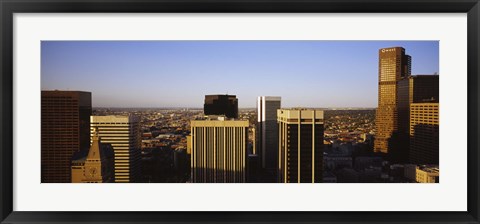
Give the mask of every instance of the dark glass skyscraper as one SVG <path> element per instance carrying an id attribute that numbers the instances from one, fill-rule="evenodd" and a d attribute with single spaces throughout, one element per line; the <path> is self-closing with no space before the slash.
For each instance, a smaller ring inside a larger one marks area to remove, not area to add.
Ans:
<path id="1" fill-rule="evenodd" d="M 398 154 L 401 158 L 400 162 L 409 162 L 417 164 L 425 163 L 438 164 L 438 108 L 436 110 L 436 113 L 433 112 L 431 106 L 417 107 L 421 110 L 416 109 L 412 110 L 413 106 L 424 105 L 430 105 L 435 102 L 438 107 L 439 97 L 439 76 L 435 74 L 433 75 L 416 75 L 405 78 L 398 82 L 398 93 L 399 97 L 398 104 L 398 145 L 402 147 Z M 425 120 L 422 116 L 425 114 L 432 116 Z M 418 156 L 424 151 L 430 151 L 424 155 Z M 422 108 L 426 108 L 430 111 L 421 111 Z M 431 120 L 435 115 L 437 120 Z M 427 128 L 428 132 L 423 131 Z M 421 120 L 417 119 L 420 116 Z M 410 113 L 413 111 L 415 114 Z M 427 145 L 429 147 L 423 147 Z M 409 143 L 414 143 L 413 145 Z"/>
<path id="2" fill-rule="evenodd" d="M 415 75 L 405 78 L 398 82 L 398 120 L 399 118 L 398 130 L 401 132 L 408 133 L 410 128 L 408 124 L 409 120 L 410 104 L 414 103 L 433 102 L 439 102 L 439 80 L 438 75 Z"/>
<path id="3" fill-rule="evenodd" d="M 433 102 L 439 102 L 439 75 L 416 75 L 414 76 L 409 76 L 399 81 L 397 86 L 398 96 L 398 102 L 397 106 L 398 112 L 398 130 L 392 134 L 392 138 L 390 141 L 391 149 L 389 154 L 391 154 L 390 159 L 394 162 L 409 162 L 409 154 L 410 148 L 409 144 L 410 134 L 409 136 L 410 128 L 410 108 L 412 103 Z"/>
<path id="4" fill-rule="evenodd" d="M 277 165 L 278 161 L 278 133 L 277 114 L 277 110 L 281 108 L 281 97 L 265 96 L 261 96 L 257 98 L 257 130 L 256 134 L 257 146 L 258 153 L 261 159 L 262 168 L 267 169 L 271 169 L 276 170 Z"/>
<path id="5" fill-rule="evenodd" d="M 89 132 L 90 134 L 90 116 L 92 112 L 91 97 L 91 92 L 69 91 L 53 91 L 41 91 L 41 183 L 67 183 L 71 182 L 71 161 L 73 154 L 82 150 L 88 150 L 90 143 Z"/>
<path id="6" fill-rule="evenodd" d="M 384 48 L 379 50 L 379 75 L 378 98 L 378 107 L 376 113 L 376 135 L 374 145 L 374 151 L 376 152 L 389 153 L 392 144 L 391 143 L 392 134 L 398 131 L 398 104 L 399 100 L 398 89 L 398 82 L 404 78 L 409 77 L 411 70 L 411 57 L 405 54 L 405 49 L 401 47 L 394 47 L 392 48 Z"/>
<path id="7" fill-rule="evenodd" d="M 238 100 L 235 95 L 206 95 L 205 97 L 204 110 L 204 114 L 207 115 L 223 115 L 228 118 L 238 118 Z"/>
<path id="8" fill-rule="evenodd" d="M 398 82 L 398 94 L 399 98 L 398 103 L 398 117 L 399 121 L 398 128 L 399 132 L 405 133 L 409 134 L 409 118 L 410 104 L 414 103 L 433 102 L 439 102 L 439 75 L 413 75 L 415 76 L 410 76 Z"/>

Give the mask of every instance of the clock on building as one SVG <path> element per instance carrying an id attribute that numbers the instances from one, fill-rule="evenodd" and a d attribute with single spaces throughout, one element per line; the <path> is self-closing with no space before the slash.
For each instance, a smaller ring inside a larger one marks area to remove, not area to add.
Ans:
<path id="1" fill-rule="evenodd" d="M 92 167 L 89 169 L 89 173 L 91 177 L 94 177 L 95 176 L 97 172 L 97 168 L 96 167 Z"/>

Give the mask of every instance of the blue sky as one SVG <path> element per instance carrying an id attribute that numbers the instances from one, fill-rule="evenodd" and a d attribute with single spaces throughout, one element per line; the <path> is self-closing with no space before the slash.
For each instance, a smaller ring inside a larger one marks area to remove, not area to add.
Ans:
<path id="1" fill-rule="evenodd" d="M 439 71 L 439 41 L 41 41 L 41 90 L 79 90 L 92 92 L 93 107 L 203 107 L 204 94 L 235 94 L 239 100 L 239 107 L 255 107 L 256 96 L 282 96 L 282 107 L 376 107 L 378 90 L 378 49 L 388 47 L 400 46 L 406 48 L 406 53 L 412 56 L 412 74 L 432 74 Z"/>

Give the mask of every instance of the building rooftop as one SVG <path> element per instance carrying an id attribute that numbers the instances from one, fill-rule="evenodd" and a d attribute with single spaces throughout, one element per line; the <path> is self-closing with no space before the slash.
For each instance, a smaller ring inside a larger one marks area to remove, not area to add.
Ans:
<path id="1" fill-rule="evenodd" d="M 107 123 L 114 122 L 116 123 L 121 122 L 129 123 L 127 122 L 136 122 L 140 121 L 139 117 L 134 115 L 111 115 L 95 116 L 91 115 L 93 116 L 90 116 L 90 121 L 98 123 L 98 122 L 102 123 L 101 122 Z"/>
<path id="2" fill-rule="evenodd" d="M 418 166 L 417 169 L 420 170 L 431 173 L 439 173 L 439 167 L 436 165 L 420 165 L 422 166 Z"/>
<path id="3" fill-rule="evenodd" d="M 88 150 L 80 150 L 80 151 L 73 154 L 72 159 L 72 163 L 84 163 L 88 154 Z"/>
<path id="4" fill-rule="evenodd" d="M 249 127 L 249 121 L 247 120 L 191 120 L 190 122 L 192 127 L 198 126 L 203 127 Z"/>
<path id="5" fill-rule="evenodd" d="M 263 99 L 267 101 L 281 101 L 281 97 L 279 96 L 259 96 L 258 99 Z"/>

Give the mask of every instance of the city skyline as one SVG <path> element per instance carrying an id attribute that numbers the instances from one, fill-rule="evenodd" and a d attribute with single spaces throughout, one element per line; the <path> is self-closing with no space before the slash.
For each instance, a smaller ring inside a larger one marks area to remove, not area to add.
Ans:
<path id="1" fill-rule="evenodd" d="M 400 46 L 408 49 L 408 54 L 412 56 L 412 75 L 437 73 L 439 69 L 438 62 L 438 41 L 42 41 L 41 90 L 83 90 L 92 92 L 92 107 L 143 108 L 172 108 L 177 107 L 202 108 L 202 95 L 221 94 L 232 94 L 237 96 L 239 108 L 255 108 L 257 96 L 282 96 L 282 106 L 289 107 L 332 108 L 377 108 L 378 62 L 378 49 L 386 47 Z M 170 96 L 177 93 L 178 97 L 162 97 L 166 94 Z"/>
<path id="2" fill-rule="evenodd" d="M 398 46 L 377 49 L 378 78 L 374 89 L 378 91 L 377 110 L 323 110 L 314 103 L 322 97 L 334 101 L 354 100 L 358 97 L 365 98 L 360 89 L 370 84 L 354 83 L 358 88 L 348 88 L 352 80 L 345 80 L 327 85 L 338 77 L 305 77 L 305 73 L 294 76 L 266 79 L 260 78 L 241 81 L 244 76 L 219 76 L 218 79 L 231 82 L 226 86 L 262 85 L 251 92 L 268 91 L 272 88 L 283 89 L 281 94 L 256 97 L 256 109 L 239 110 L 240 94 L 204 95 L 203 110 L 191 110 L 183 108 L 164 110 L 151 109 L 141 110 L 131 108 L 117 109 L 91 107 L 96 92 L 80 91 L 42 90 L 42 182 L 64 182 L 81 183 L 129 182 L 144 183 L 439 183 L 439 76 L 437 72 L 427 75 L 415 74 L 415 55 L 407 49 Z M 177 80 L 164 77 L 163 84 L 177 89 L 160 95 L 159 101 L 172 99 L 183 105 L 192 91 L 197 97 L 196 87 L 211 88 L 186 77 L 176 76 Z M 133 80 L 127 84 L 116 83 L 116 79 L 95 78 L 92 87 L 101 81 L 105 90 L 121 88 L 125 90 L 121 93 L 114 91 L 110 93 L 112 99 L 124 97 L 122 93 L 137 87 L 134 80 L 150 81 L 141 75 L 137 78 L 129 76 L 124 80 Z M 298 106 L 293 107 L 282 100 L 291 96 Z M 331 94 L 324 92 L 330 85 L 339 90 Z M 149 93 L 153 88 L 143 87 L 141 93 Z M 343 64 L 348 65 L 350 57 L 344 57 Z M 79 80 L 88 80 L 94 77 L 81 76 Z M 328 65 L 339 70 L 346 66 Z M 137 98 L 140 103 L 151 98 Z M 311 86 L 298 85 L 299 80 Z M 350 74 L 357 78 L 360 72 Z M 159 87 L 159 93 L 168 87 Z M 223 65 L 220 59 L 214 62 Z M 129 94 L 135 97 L 137 92 Z"/>

